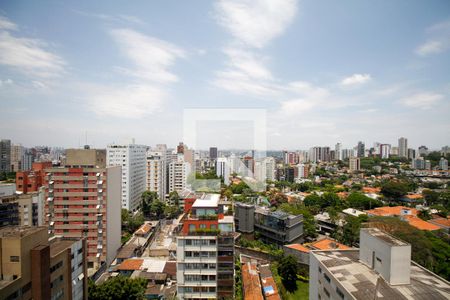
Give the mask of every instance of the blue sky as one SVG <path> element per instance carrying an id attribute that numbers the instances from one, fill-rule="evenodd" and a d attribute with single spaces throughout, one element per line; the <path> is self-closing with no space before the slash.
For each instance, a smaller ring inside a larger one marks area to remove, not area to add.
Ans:
<path id="1" fill-rule="evenodd" d="M 173 146 L 182 139 L 183 108 L 224 108 L 267 109 L 267 140 L 269 149 L 305 149 L 317 145 L 332 145 L 341 141 L 345 147 L 353 147 L 360 139 L 370 146 L 374 142 L 397 144 L 397 137 L 406 136 L 413 147 L 424 144 L 434 149 L 450 143 L 450 1 L 303 1 L 281 0 L 249 1 L 134 1 L 130 4 L 123 1 L 16 1 L 0 2 L 0 136 L 28 146 L 44 144 L 74 147 L 84 143 L 86 131 L 89 143 L 97 147 L 134 138 L 139 143 L 151 145 L 163 142 Z M 240 126 L 223 122 L 209 122 L 201 131 L 200 148 L 214 144 L 222 148 L 238 148 L 251 147 L 251 122 L 241 122 Z"/>

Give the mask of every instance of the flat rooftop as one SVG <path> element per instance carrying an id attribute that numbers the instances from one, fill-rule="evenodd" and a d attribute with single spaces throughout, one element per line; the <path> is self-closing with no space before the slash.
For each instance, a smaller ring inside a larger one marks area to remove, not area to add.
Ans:
<path id="1" fill-rule="evenodd" d="M 16 237 L 14 238 L 23 237 L 29 235 L 31 235 L 42 230 L 48 231 L 47 227 L 42 227 L 44 226 L 38 227 L 18 226 L 8 226 L 0 229 L 0 237 L 4 238 L 5 237 Z"/>
<path id="2" fill-rule="evenodd" d="M 313 251 L 311 252 L 327 269 L 334 277 L 351 295 L 357 299 L 444 299 L 450 299 L 450 284 L 435 274 L 421 267 L 415 263 L 411 261 L 411 275 L 410 284 L 396 285 L 390 285 L 377 273 L 361 262 L 359 260 L 359 250 L 342 250 L 338 251 Z"/>
<path id="3" fill-rule="evenodd" d="M 195 208 L 199 208 L 218 207 L 218 205 L 220 198 L 220 194 L 204 194 L 202 198 L 195 200 L 195 201 L 192 207 Z"/>
<path id="4" fill-rule="evenodd" d="M 53 257 L 60 253 L 61 252 L 72 246 L 75 241 L 73 240 L 60 239 L 56 239 L 50 242 L 50 256 Z"/>
<path id="5" fill-rule="evenodd" d="M 405 246 L 409 245 L 409 244 L 390 235 L 385 232 L 382 231 L 377 228 L 366 228 L 362 230 L 369 232 L 367 233 L 369 233 L 373 236 L 378 238 L 379 239 L 392 246 Z"/>

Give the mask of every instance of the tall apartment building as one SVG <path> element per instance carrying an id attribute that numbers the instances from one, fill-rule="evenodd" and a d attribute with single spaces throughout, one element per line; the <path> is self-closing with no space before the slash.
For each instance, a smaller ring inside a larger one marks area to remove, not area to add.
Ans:
<path id="1" fill-rule="evenodd" d="M 330 161 L 331 157 L 330 156 L 330 148 L 328 147 L 312 147 L 309 152 L 310 161 L 313 162 L 326 162 Z"/>
<path id="2" fill-rule="evenodd" d="M 0 172 L 10 172 L 11 170 L 11 141 L 9 140 L 3 139 L 1 140 L 0 141 Z"/>
<path id="3" fill-rule="evenodd" d="M 408 156 L 408 145 L 407 138 L 401 137 L 398 140 L 398 155 L 399 157 L 403 157 L 407 158 Z"/>
<path id="4" fill-rule="evenodd" d="M 439 162 L 439 169 L 444 171 L 448 171 L 448 160 L 442 157 L 441 158 Z"/>
<path id="5" fill-rule="evenodd" d="M 141 204 L 141 196 L 146 188 L 146 172 L 147 158 L 146 154 L 148 146 L 134 144 L 117 145 L 113 144 L 107 146 L 107 166 L 121 166 L 122 170 L 122 207 L 131 211 L 137 210 Z"/>
<path id="6" fill-rule="evenodd" d="M 87 262 L 90 275 L 105 264 L 109 265 L 113 260 L 120 246 L 121 228 L 121 166 L 106 167 L 106 155 L 105 150 L 87 149 L 67 149 L 66 166 L 46 169 L 45 195 L 46 201 L 45 209 L 46 221 L 49 227 L 49 235 L 54 236 L 86 238 L 87 242 Z"/>
<path id="7" fill-rule="evenodd" d="M 24 148 L 22 145 L 18 144 L 13 144 L 11 147 L 11 171 L 16 172 L 20 170 L 22 170 L 22 158 L 24 150 Z"/>
<path id="8" fill-rule="evenodd" d="M 6 184 L 0 184 L 0 227 L 11 226 L 15 226 L 19 225 L 19 205 L 17 201 L 17 196 L 15 193 L 16 187 L 15 189 L 15 184 L 11 183 Z"/>
<path id="9" fill-rule="evenodd" d="M 313 300 L 326 299 L 356 299 L 360 300 L 373 299 L 450 299 L 450 284 L 440 277 L 415 263 L 411 259 L 411 245 L 404 242 L 376 228 L 363 228 L 360 232 L 360 249 L 343 250 L 337 249 L 324 251 L 320 250 L 310 251 L 309 284 L 309 299 Z"/>
<path id="10" fill-rule="evenodd" d="M 300 179 L 307 178 L 309 175 L 309 166 L 302 163 L 296 166 L 297 168 L 297 177 L 295 178 Z"/>
<path id="11" fill-rule="evenodd" d="M 357 157 L 364 157 L 365 155 L 365 146 L 364 142 L 360 141 L 359 141 L 357 145 Z"/>
<path id="12" fill-rule="evenodd" d="M 379 154 L 382 159 L 389 159 L 391 150 L 391 145 L 389 144 L 380 144 L 379 147 Z"/>
<path id="13" fill-rule="evenodd" d="M 234 295 L 234 225 L 233 216 L 224 216 L 224 208 L 219 202 L 220 195 L 216 194 L 208 194 L 194 201 L 191 207 L 185 204 L 185 210 L 188 214 L 183 221 L 183 226 L 180 234 L 177 238 L 177 296 L 180 299 L 232 299 Z"/>
<path id="14" fill-rule="evenodd" d="M 51 299 L 74 299 L 78 300 L 87 299 L 87 276 L 85 260 L 86 249 L 84 240 L 78 239 L 53 238 L 49 241 L 46 227 L 8 227 L 0 229 L 0 270 L 1 274 L 0 281 L 0 299 L 46 300 Z"/>
<path id="15" fill-rule="evenodd" d="M 210 147 L 209 150 L 209 158 L 212 160 L 216 160 L 218 157 L 218 151 L 217 147 Z"/>
<path id="16" fill-rule="evenodd" d="M 303 216 L 294 216 L 281 211 L 272 212 L 262 207 L 258 207 L 252 204 L 235 203 L 235 211 L 234 218 L 237 231 L 248 233 L 257 232 L 262 240 L 271 243 L 275 243 L 280 245 L 289 244 L 298 241 L 303 235 Z"/>
<path id="17" fill-rule="evenodd" d="M 170 161 L 168 168 L 168 179 L 169 193 L 175 191 L 180 195 L 187 187 L 187 177 L 190 172 L 190 164 L 184 161 L 184 154 L 178 154 L 176 161 Z"/>
<path id="18" fill-rule="evenodd" d="M 337 143 L 335 146 L 335 159 L 338 160 L 343 160 L 342 145 L 341 143 Z"/>
<path id="19" fill-rule="evenodd" d="M 165 153 L 151 150 L 147 152 L 146 181 L 146 190 L 156 192 L 158 195 L 160 200 L 164 201 L 166 194 L 166 189 L 167 169 L 166 164 Z"/>
<path id="20" fill-rule="evenodd" d="M 33 192 L 37 192 L 44 183 L 45 179 L 45 168 L 52 168 L 52 162 L 36 162 L 32 164 L 32 169 L 28 171 L 20 171 L 16 173 L 16 181 L 17 191 L 25 193 Z"/>
<path id="21" fill-rule="evenodd" d="M 223 178 L 225 184 L 227 185 L 230 183 L 230 179 L 231 171 L 229 159 L 225 157 L 218 157 L 220 158 L 216 158 L 216 175 Z"/>
<path id="22" fill-rule="evenodd" d="M 349 168 L 350 172 L 360 171 L 360 158 L 358 157 L 356 158 L 350 158 L 349 161 Z"/>
<path id="23" fill-rule="evenodd" d="M 264 183 L 268 180 L 272 180 L 272 182 L 275 178 L 275 161 L 273 157 L 261 157 L 263 158 L 259 158 L 255 159 L 254 164 L 254 179 Z"/>

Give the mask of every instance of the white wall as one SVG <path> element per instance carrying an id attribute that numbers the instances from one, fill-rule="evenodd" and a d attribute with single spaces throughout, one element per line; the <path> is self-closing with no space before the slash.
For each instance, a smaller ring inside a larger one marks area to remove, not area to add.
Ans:
<path id="1" fill-rule="evenodd" d="M 117 250 L 120 248 L 121 244 L 121 175 L 121 166 L 116 166 L 114 167 L 107 167 L 107 197 L 106 201 L 107 209 L 107 223 L 106 227 L 107 243 L 107 264 L 109 265 L 114 259 L 117 254 Z"/>

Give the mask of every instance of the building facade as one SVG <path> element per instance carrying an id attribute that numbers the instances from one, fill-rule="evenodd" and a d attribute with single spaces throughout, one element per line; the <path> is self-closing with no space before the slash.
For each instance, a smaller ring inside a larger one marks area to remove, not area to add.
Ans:
<path id="1" fill-rule="evenodd" d="M 185 211 L 190 214 L 183 221 L 183 226 L 180 234 L 177 238 L 177 297 L 180 299 L 232 299 L 234 295 L 234 227 L 233 216 L 224 216 L 224 209 L 219 203 L 220 195 L 214 194 L 209 194 L 195 200 L 191 207 L 185 205 Z"/>
<path id="2" fill-rule="evenodd" d="M 6 139 L 1 139 L 0 142 L 0 172 L 10 172 L 11 170 L 11 141 Z"/>
<path id="3" fill-rule="evenodd" d="M 407 158 L 408 156 L 408 143 L 407 138 L 401 137 L 398 140 L 398 156 L 401 157 Z"/>
<path id="4" fill-rule="evenodd" d="M 111 167 L 105 167 L 105 152 L 99 152 L 94 149 L 78 149 L 73 151 L 68 151 L 67 159 L 72 165 L 47 169 L 45 188 L 45 220 L 49 227 L 50 236 L 86 238 L 87 242 L 87 262 L 90 275 L 105 264 L 109 265 L 113 260 L 120 246 L 121 230 L 121 167 L 117 166 Z M 99 161 L 103 161 L 103 165 L 96 165 Z"/>
<path id="5" fill-rule="evenodd" d="M 87 273 L 85 261 L 86 248 L 84 239 L 72 239 L 54 238 L 49 241 L 46 227 L 7 227 L 0 230 L 1 269 L 0 290 L 0 299 L 46 300 L 67 299 L 74 299 L 78 300 L 87 299 Z"/>
<path id="6" fill-rule="evenodd" d="M 146 182 L 146 190 L 155 192 L 159 195 L 159 199 L 163 201 L 167 193 L 166 190 L 167 182 L 166 184 L 167 176 L 167 165 L 165 152 L 159 151 L 147 151 Z"/>
<path id="7" fill-rule="evenodd" d="M 146 159 L 147 146 L 134 144 L 117 145 L 113 144 L 107 146 L 107 166 L 121 166 L 122 170 L 122 177 L 121 175 L 122 183 L 122 207 L 131 211 L 135 211 L 141 206 L 141 196 L 146 188 L 146 173 L 147 157 Z"/>

